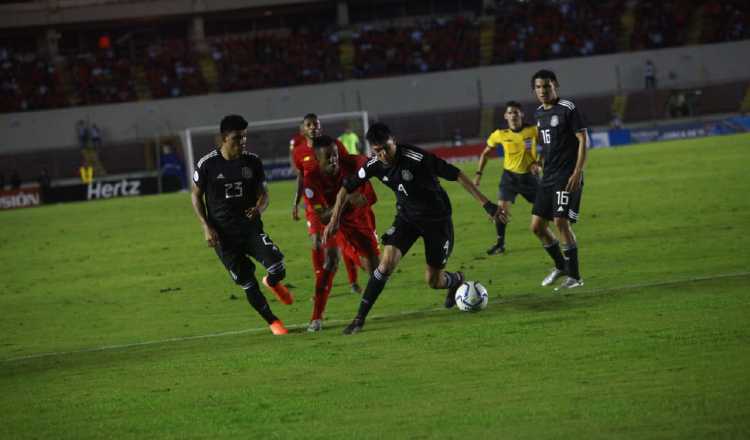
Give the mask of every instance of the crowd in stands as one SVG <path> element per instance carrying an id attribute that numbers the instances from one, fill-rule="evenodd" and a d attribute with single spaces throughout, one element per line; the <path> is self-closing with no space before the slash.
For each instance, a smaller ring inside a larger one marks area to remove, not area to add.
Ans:
<path id="1" fill-rule="evenodd" d="M 617 36 L 620 29 L 619 20 L 625 0 L 617 0 L 599 1 L 593 0 L 571 1 L 567 0 L 557 1 L 553 0 L 525 2 L 503 0 L 496 3 L 495 35 L 493 64 L 498 64 L 610 53 L 617 51 Z"/>
<path id="2" fill-rule="evenodd" d="M 356 24 L 343 29 L 320 25 L 210 36 L 200 47 L 186 40 L 169 40 L 153 43 L 143 51 L 121 50 L 112 46 L 52 61 L 30 53 L 14 53 L 11 48 L 0 48 L 0 112 L 44 109 L 74 105 L 125 102 L 140 98 L 139 85 L 149 91 L 152 99 L 202 94 L 217 90 L 223 92 L 319 83 L 349 79 L 371 78 L 475 67 L 480 65 L 480 52 L 487 21 L 468 13 L 449 17 L 431 16 Z M 750 3 L 742 0 L 528 0 L 498 0 L 486 13 L 494 17 L 491 63 L 499 64 L 611 53 L 621 50 L 640 50 L 700 43 L 730 41 L 750 38 Z M 68 69 L 70 87 L 66 87 L 62 68 Z"/>
<path id="3" fill-rule="evenodd" d="M 135 82 L 132 76 L 130 58 L 119 53 L 113 48 L 100 49 L 95 52 L 85 52 L 68 58 L 69 67 L 76 90 L 73 100 L 83 104 L 100 104 L 124 102 L 136 100 L 135 87 Z"/>
<path id="4" fill-rule="evenodd" d="M 479 66 L 479 23 L 477 19 L 468 19 L 462 16 L 452 18 L 434 18 L 415 20 L 412 24 L 399 26 L 379 24 L 366 25 L 352 33 L 352 41 L 355 51 L 353 70 L 353 78 L 368 78 L 415 73 L 421 73 Z"/>
<path id="5" fill-rule="evenodd" d="M 9 48 L 0 48 L 0 112 L 7 112 L 44 109 L 60 107 L 67 105 L 56 66 L 47 60 L 33 53 L 17 53 Z"/>
<path id="6" fill-rule="evenodd" d="M 339 61 L 338 42 L 335 35 L 301 29 L 293 31 L 288 30 L 260 32 L 256 34 L 216 38 L 212 42 L 211 56 L 218 69 L 219 90 L 224 91 L 247 90 L 270 87 L 281 87 L 319 83 L 344 79 L 343 71 Z"/>
<path id="7" fill-rule="evenodd" d="M 186 42 L 181 40 L 170 40 L 163 43 L 154 43 L 147 48 L 144 69 L 152 97 L 157 98 L 175 97 L 207 93 L 207 86 L 198 63 L 200 57 L 198 52 Z"/>

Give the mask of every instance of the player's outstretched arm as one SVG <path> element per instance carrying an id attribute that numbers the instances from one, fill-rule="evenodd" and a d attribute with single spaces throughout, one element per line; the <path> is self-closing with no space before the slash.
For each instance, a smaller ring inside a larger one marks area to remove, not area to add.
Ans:
<path id="1" fill-rule="evenodd" d="M 474 181 L 474 185 L 478 187 L 480 183 L 482 174 L 488 160 L 487 156 L 494 148 L 488 145 L 487 145 L 481 154 L 480 157 L 477 172 L 476 170 Z"/>
<path id="2" fill-rule="evenodd" d="M 218 232 L 210 225 L 206 216 L 206 212 L 204 200 L 204 191 L 196 185 L 193 185 L 191 196 L 191 200 L 193 209 L 203 228 L 205 239 L 209 247 L 215 247 L 219 242 Z"/>
<path id="3" fill-rule="evenodd" d="M 323 235 L 324 244 L 338 229 L 341 214 L 346 204 L 348 196 L 348 191 L 343 186 L 337 194 L 336 201 L 331 211 L 331 216 L 330 220 L 326 226 Z"/>
<path id="4" fill-rule="evenodd" d="M 460 171 L 457 180 L 464 188 L 473 197 L 480 202 L 487 213 L 494 221 L 499 221 L 503 223 L 507 223 L 507 218 L 503 209 L 496 204 L 487 199 L 462 171 Z"/>

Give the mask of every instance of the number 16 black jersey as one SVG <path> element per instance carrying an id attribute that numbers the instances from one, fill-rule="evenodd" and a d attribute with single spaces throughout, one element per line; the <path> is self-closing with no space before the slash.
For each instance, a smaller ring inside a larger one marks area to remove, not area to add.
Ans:
<path id="1" fill-rule="evenodd" d="M 549 109 L 544 109 L 544 106 L 539 106 L 535 112 L 540 141 L 543 147 L 543 174 L 542 185 L 547 186 L 559 184 L 568 180 L 574 169 L 577 161 L 578 145 L 577 132 L 586 132 L 586 126 L 580 113 L 574 104 L 569 100 L 560 99 Z"/>

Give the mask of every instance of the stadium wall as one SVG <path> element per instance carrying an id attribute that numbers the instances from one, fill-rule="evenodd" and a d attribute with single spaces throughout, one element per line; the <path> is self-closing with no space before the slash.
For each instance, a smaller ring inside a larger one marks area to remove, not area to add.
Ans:
<path id="1" fill-rule="evenodd" d="M 654 61 L 660 88 L 678 88 L 748 79 L 746 54 L 750 52 L 750 39 L 746 41 L 600 56 L 498 66 L 380 79 L 341 82 L 310 86 L 189 97 L 120 104 L 34 112 L 4 114 L 0 120 L 0 153 L 69 147 L 76 144 L 74 125 L 80 119 L 93 121 L 102 129 L 105 142 L 123 142 L 169 134 L 188 127 L 216 124 L 224 114 L 241 113 L 251 120 L 262 120 L 300 116 L 311 111 L 321 114 L 365 110 L 374 118 L 390 115 L 460 108 L 477 108 L 511 99 L 531 98 L 529 78 L 539 68 L 552 68 L 558 73 L 563 93 L 571 97 L 611 94 L 620 89 L 635 90 L 643 88 L 643 65 L 648 58 Z"/>
<path id="2" fill-rule="evenodd" d="M 53 2 L 46 1 L 0 4 L 0 28 L 15 28 L 31 26 L 54 25 L 77 23 L 85 23 L 112 20 L 158 18 L 169 16 L 187 15 L 199 13 L 234 10 L 288 4 L 314 3 L 320 0 L 296 0 L 292 1 L 266 0 L 212 0 L 208 1 L 192 0 L 171 0 L 167 1 L 139 0 L 124 1 L 120 0 L 58 0 Z"/>

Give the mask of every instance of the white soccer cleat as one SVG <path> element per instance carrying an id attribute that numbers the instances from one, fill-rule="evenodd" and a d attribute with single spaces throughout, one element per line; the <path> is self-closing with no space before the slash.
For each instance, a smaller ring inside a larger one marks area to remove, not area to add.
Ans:
<path id="1" fill-rule="evenodd" d="M 307 331 L 312 333 L 321 331 L 322 329 L 322 322 L 320 319 L 311 320 L 307 328 Z"/>
<path id="2" fill-rule="evenodd" d="M 582 280 L 583 279 L 578 280 L 570 277 L 567 277 L 566 279 L 561 285 L 554 289 L 555 293 L 556 292 L 566 289 L 571 289 L 583 286 L 584 284 Z"/>
<path id="3" fill-rule="evenodd" d="M 541 286 L 545 287 L 550 285 L 556 281 L 556 280 L 564 275 L 565 275 L 564 271 L 554 268 L 549 274 L 548 276 L 544 278 L 541 284 Z"/>

